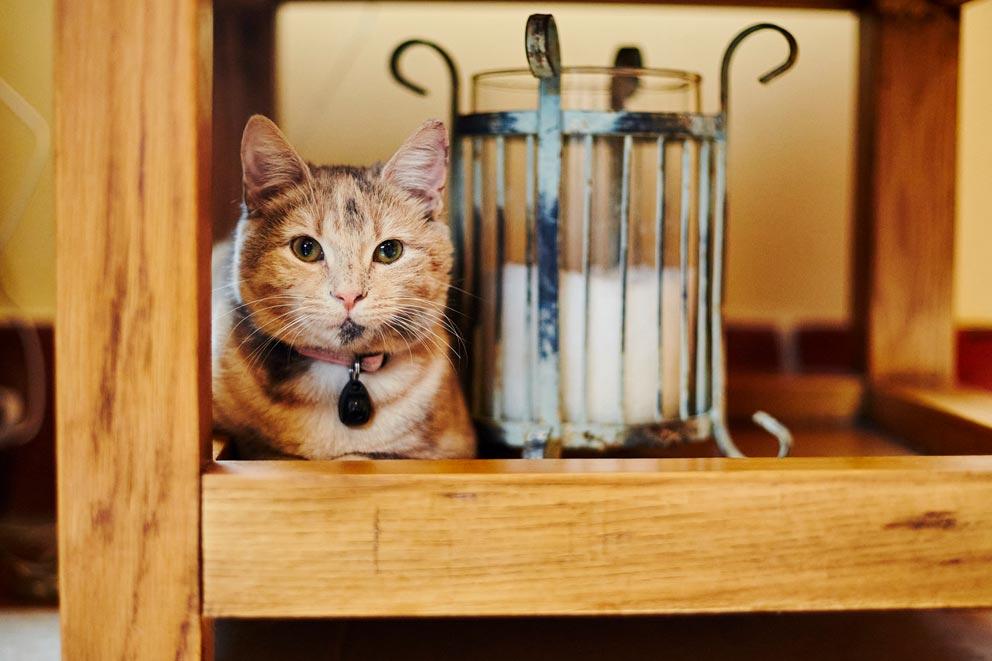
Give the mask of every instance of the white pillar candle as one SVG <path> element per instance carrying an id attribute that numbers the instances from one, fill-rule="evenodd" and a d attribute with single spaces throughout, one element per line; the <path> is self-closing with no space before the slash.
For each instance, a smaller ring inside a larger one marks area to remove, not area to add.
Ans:
<path id="1" fill-rule="evenodd" d="M 560 306 L 559 334 L 563 414 L 565 421 L 578 422 L 639 424 L 656 421 L 659 379 L 662 385 L 662 414 L 664 418 L 677 417 L 679 409 L 680 310 L 682 281 L 678 268 L 664 268 L 662 279 L 663 299 L 661 326 L 657 319 L 658 283 L 656 271 L 652 267 L 633 266 L 628 269 L 626 300 L 626 347 L 623 353 L 623 398 L 620 389 L 621 339 L 620 279 L 618 270 L 591 270 L 589 281 L 589 320 L 586 326 L 585 280 L 581 272 L 563 271 L 559 280 Z M 531 372 L 536 360 L 536 325 L 527 323 L 527 268 L 519 264 L 507 264 L 503 270 L 502 341 L 501 345 L 503 417 L 512 420 L 533 419 Z M 536 316 L 536 272 L 532 272 L 532 323 Z M 690 365 L 694 365 L 695 351 L 690 346 Z M 687 273 L 691 292 L 693 274 Z"/>

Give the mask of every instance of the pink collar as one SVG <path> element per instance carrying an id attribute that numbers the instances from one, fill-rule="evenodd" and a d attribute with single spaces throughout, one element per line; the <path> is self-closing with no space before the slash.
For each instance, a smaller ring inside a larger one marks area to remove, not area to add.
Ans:
<path id="1" fill-rule="evenodd" d="M 350 368 L 353 366 L 354 362 L 357 357 L 353 354 L 338 353 L 301 347 L 294 349 L 299 353 L 313 359 L 340 365 Z M 370 373 L 376 371 L 382 367 L 385 357 L 383 353 L 361 356 L 361 371 Z"/>

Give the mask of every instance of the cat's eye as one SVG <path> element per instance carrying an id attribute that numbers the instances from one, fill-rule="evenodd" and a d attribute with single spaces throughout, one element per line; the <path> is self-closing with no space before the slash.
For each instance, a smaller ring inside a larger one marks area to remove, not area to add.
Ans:
<path id="1" fill-rule="evenodd" d="M 377 247 L 374 254 L 373 260 L 385 264 L 389 264 L 395 262 L 403 254 L 403 245 L 399 240 L 392 239 L 381 242 Z"/>
<path id="2" fill-rule="evenodd" d="M 296 257 L 305 262 L 315 262 L 321 260 L 324 256 L 323 251 L 319 243 L 311 237 L 307 236 L 301 236 L 293 239 L 290 245 L 293 252 Z"/>

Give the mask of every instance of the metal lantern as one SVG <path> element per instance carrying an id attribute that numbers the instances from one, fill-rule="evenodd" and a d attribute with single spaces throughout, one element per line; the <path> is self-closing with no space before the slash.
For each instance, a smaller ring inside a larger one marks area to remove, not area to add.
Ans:
<path id="1" fill-rule="evenodd" d="M 698 111 L 698 75 L 679 71 L 641 68 L 637 49 L 620 49 L 616 66 L 562 68 L 556 27 L 551 15 L 532 15 L 527 22 L 525 44 L 529 69 L 488 72 L 475 76 L 473 113 L 459 111 L 459 76 L 452 58 L 436 44 L 422 40 L 406 41 L 393 51 L 391 69 L 398 82 L 421 95 L 427 92 L 399 73 L 401 54 L 414 45 L 428 46 L 442 57 L 450 73 L 452 129 L 450 216 L 455 255 L 451 307 L 472 355 L 467 388 L 476 421 L 486 437 L 520 449 L 525 457 L 558 456 L 564 448 L 601 451 L 713 439 L 725 456 L 743 457 L 727 431 L 725 413 L 725 364 L 722 315 L 726 221 L 727 122 L 730 62 L 741 42 L 755 32 L 771 29 L 784 37 L 789 46 L 788 60 L 759 79 L 767 83 L 793 66 L 798 49 L 792 34 L 773 24 L 756 24 L 742 31 L 729 44 L 722 58 L 719 114 Z M 760 411 L 753 420 L 777 438 L 780 457 L 789 454 L 792 441 L 788 429 Z"/>

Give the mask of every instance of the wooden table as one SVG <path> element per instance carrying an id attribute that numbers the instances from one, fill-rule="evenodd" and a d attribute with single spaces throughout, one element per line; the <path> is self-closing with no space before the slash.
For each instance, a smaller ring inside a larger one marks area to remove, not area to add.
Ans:
<path id="1" fill-rule="evenodd" d="M 982 456 L 992 443 L 989 396 L 952 389 L 952 264 L 959 11 L 955 3 L 920 0 L 755 0 L 755 5 L 849 9 L 861 15 L 860 117 L 855 297 L 864 373 L 847 380 L 754 381 L 739 396 L 764 388 L 801 420 L 807 414 L 826 425 L 875 425 L 927 454 L 968 456 L 823 457 L 785 460 L 664 459 L 461 462 L 382 462 L 359 465 L 213 461 L 210 450 L 209 257 L 213 199 L 232 199 L 222 167 L 254 94 L 272 100 L 272 1 L 59 0 L 57 13 L 56 148 L 58 280 L 57 373 L 59 508 L 63 649 L 70 659 L 200 658 L 212 655 L 210 618 L 221 616 L 469 615 L 666 613 L 992 606 L 992 458 Z M 835 445 L 841 455 L 856 452 L 864 432 L 854 431 Z M 211 169 L 211 145 L 225 156 Z"/>

